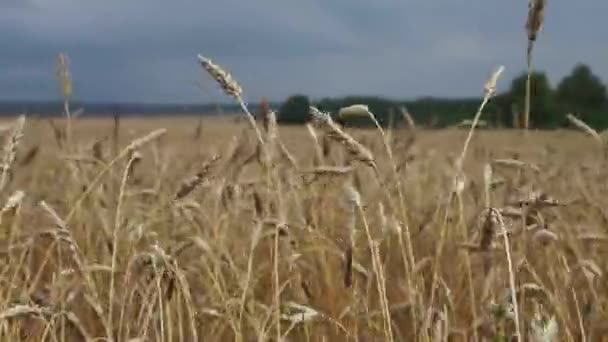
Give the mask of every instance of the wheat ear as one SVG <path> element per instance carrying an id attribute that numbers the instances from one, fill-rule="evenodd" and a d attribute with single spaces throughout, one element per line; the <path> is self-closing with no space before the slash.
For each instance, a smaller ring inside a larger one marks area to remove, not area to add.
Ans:
<path id="1" fill-rule="evenodd" d="M 594 129 L 589 126 L 583 121 L 579 119 L 572 114 L 567 114 L 567 119 L 576 127 L 590 136 L 601 146 L 603 143 L 603 141 L 599 134 Z"/>
<path id="2" fill-rule="evenodd" d="M 225 93 L 235 99 L 239 104 L 247 116 L 249 122 L 256 134 L 256 136 L 260 146 L 264 146 L 264 139 L 256 123 L 255 118 L 248 108 L 243 99 L 243 92 L 242 88 L 237 81 L 233 79 L 231 75 L 221 67 L 210 60 L 210 59 L 198 54 L 198 60 L 203 69 L 217 82 Z"/>

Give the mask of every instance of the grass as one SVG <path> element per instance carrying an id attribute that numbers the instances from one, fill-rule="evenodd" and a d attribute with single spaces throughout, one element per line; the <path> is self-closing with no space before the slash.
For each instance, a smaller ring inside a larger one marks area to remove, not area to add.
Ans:
<path id="1" fill-rule="evenodd" d="M 532 340 L 534 335 L 557 332 L 556 341 L 598 341 L 605 334 L 606 304 L 605 259 L 608 249 L 606 199 L 602 196 L 608 176 L 603 150 L 596 140 L 574 131 L 535 132 L 524 139 L 514 131 L 478 131 L 470 138 L 464 162 L 458 164 L 469 132 L 459 129 L 432 131 L 397 127 L 380 131 L 343 128 L 338 138 L 326 140 L 323 126 L 313 126 L 319 147 L 306 127 L 279 127 L 272 135 L 266 157 L 262 157 L 249 122 L 212 118 L 203 121 L 200 138 L 192 138 L 198 118 L 166 118 L 158 119 L 122 119 L 116 139 L 112 120 L 71 119 L 73 145 L 68 149 L 45 120 L 27 119 L 20 140 L 7 130 L 6 162 L 16 150 L 2 193 L 0 259 L 0 336 L 11 341 L 74 341 L 87 340 L 144 341 L 239 341 L 262 340 L 318 341 L 456 341 L 510 339 L 519 325 L 522 341 Z M 160 128 L 167 132 L 142 143 L 139 139 Z M 353 148 L 364 148 L 369 154 L 347 154 Z M 61 120 L 54 127 L 66 127 Z"/>

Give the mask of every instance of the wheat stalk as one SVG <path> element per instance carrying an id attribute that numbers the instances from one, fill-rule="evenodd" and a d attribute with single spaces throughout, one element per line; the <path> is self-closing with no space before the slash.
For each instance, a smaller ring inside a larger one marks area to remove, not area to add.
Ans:
<path id="1" fill-rule="evenodd" d="M 412 116 L 408 110 L 405 106 L 401 106 L 400 105 L 399 110 L 404 120 L 407 124 L 408 129 L 410 129 L 411 130 L 416 128 L 415 120 L 414 120 Z"/>
<path id="2" fill-rule="evenodd" d="M 589 126 L 583 121 L 579 119 L 575 116 L 574 115 L 569 113 L 566 117 L 573 125 L 593 138 L 600 146 L 603 145 L 603 141 L 601 137 L 597 132 L 597 131 L 592 128 Z"/>
<path id="3" fill-rule="evenodd" d="M 9 175 L 12 167 L 15 160 L 16 154 L 17 149 L 21 140 L 23 136 L 23 131 L 25 123 L 25 116 L 21 115 L 16 121 L 10 135 L 5 143 L 4 148 L 4 154 L 2 162 L 2 171 L 0 175 L 0 192 L 4 190 L 9 180 Z"/>
<path id="4" fill-rule="evenodd" d="M 527 68 L 528 68 L 526 85 L 525 108 L 523 127 L 527 130 L 529 127 L 531 93 L 532 58 L 532 51 L 538 35 L 542 28 L 544 20 L 544 12 L 546 4 L 546 0 L 529 0 L 529 6 L 528 15 L 526 23 L 526 29 L 528 38 L 527 57 Z"/>
<path id="5" fill-rule="evenodd" d="M 243 99 L 243 91 L 240 85 L 233 79 L 231 75 L 218 65 L 214 63 L 209 59 L 199 54 L 198 59 L 200 64 L 219 85 L 226 94 L 234 98 L 239 104 L 246 115 L 250 124 L 254 130 L 259 143 L 262 148 L 264 145 L 264 140 L 253 115 L 249 110 Z"/>
<path id="6" fill-rule="evenodd" d="M 456 162 L 456 171 L 453 176 L 452 183 L 456 188 L 450 189 L 446 203 L 450 203 L 454 194 L 458 194 L 458 190 L 462 191 L 461 183 L 465 183 L 461 181 L 465 176 L 463 172 L 464 162 L 468 148 L 477 124 L 483 112 L 483 110 L 489 101 L 496 93 L 496 84 L 501 75 L 504 71 L 504 67 L 500 66 L 496 71 L 495 70 L 484 85 L 484 97 L 475 116 L 472 124 L 466 139 L 461 153 Z M 437 285 L 439 280 L 439 265 L 442 255 L 445 242 L 447 225 L 445 224 L 448 219 L 449 211 L 446 207 L 444 218 L 444 225 L 441 230 L 438 245 L 435 254 L 435 265 L 432 278 L 430 299 L 429 304 L 432 307 L 434 303 Z M 432 319 L 430 311 L 424 322 L 424 331 L 430 326 Z"/>
<path id="7" fill-rule="evenodd" d="M 538 173 L 539 172 L 541 172 L 540 167 L 535 164 L 518 160 L 512 159 L 495 159 L 490 163 L 494 166 L 508 167 L 519 168 L 529 168 L 534 171 Z"/>
<path id="8" fill-rule="evenodd" d="M 61 94 L 63 98 L 64 109 L 67 120 L 66 129 L 66 139 L 68 143 L 68 146 L 70 146 L 71 140 L 71 116 L 69 104 L 69 100 L 72 94 L 73 90 L 69 67 L 69 60 L 67 54 L 63 53 L 59 53 L 57 57 L 56 69 L 57 77 L 60 89 Z"/>
<path id="9" fill-rule="evenodd" d="M 133 154 L 136 150 L 149 143 L 161 137 L 168 131 L 163 128 L 151 132 L 145 136 L 134 140 L 126 147 L 111 161 L 105 166 L 89 184 L 84 192 L 78 197 L 65 219 L 65 223 L 69 223 L 86 197 L 95 189 L 105 174 L 111 170 L 114 165 L 124 158 Z"/>
<path id="10" fill-rule="evenodd" d="M 468 149 L 469 144 L 472 138 L 473 134 L 482 114 L 483 110 L 491 98 L 496 95 L 496 90 L 497 82 L 504 71 L 504 66 L 500 66 L 496 71 L 494 71 L 490 77 L 484 85 L 484 97 L 482 102 L 474 118 L 470 129 L 463 147 L 463 149 L 457 163 L 458 172 L 462 172 L 463 163 Z"/>

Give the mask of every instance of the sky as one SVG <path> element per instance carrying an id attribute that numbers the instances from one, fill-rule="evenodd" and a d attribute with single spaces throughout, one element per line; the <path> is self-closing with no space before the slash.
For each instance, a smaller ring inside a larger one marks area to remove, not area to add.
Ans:
<path id="1" fill-rule="evenodd" d="M 112 102 L 182 103 L 229 101 L 198 66 L 196 57 L 200 52 L 228 70 L 244 89 L 246 100 L 253 102 L 264 96 L 275 102 L 295 93 L 305 94 L 314 98 L 349 95 L 376 95 L 401 99 L 429 96 L 447 97 L 478 96 L 482 93 L 483 83 L 496 67 L 504 65 L 506 69 L 498 89 L 507 89 L 513 77 L 525 70 L 525 64 L 527 0 L 216 0 L 0 0 L 0 100 L 54 100 L 59 98 L 54 65 L 58 52 L 68 53 L 74 84 L 74 98 L 81 101 Z M 608 0 L 548 0 L 545 27 L 539 37 L 534 56 L 535 68 L 546 71 L 554 85 L 579 62 L 587 63 L 603 80 L 608 80 L 608 46 L 605 39 L 604 17 L 608 10 Z"/>

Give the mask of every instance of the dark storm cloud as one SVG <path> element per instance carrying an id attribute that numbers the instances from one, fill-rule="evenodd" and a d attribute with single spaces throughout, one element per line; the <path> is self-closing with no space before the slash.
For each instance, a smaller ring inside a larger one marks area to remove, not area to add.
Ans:
<path id="1" fill-rule="evenodd" d="M 170 2 L 159 0 L 137 1 L 108 0 L 99 2 L 76 0 L 0 0 L 0 86 L 0 99 L 46 99 L 56 97 L 54 63 L 56 54 L 61 51 L 69 53 L 77 97 L 86 100 L 109 101 L 197 101 L 224 100 L 210 80 L 202 77 L 194 56 L 199 52 L 226 66 L 243 85 L 249 98 L 254 100 L 263 95 L 278 100 L 296 91 L 316 96 L 329 96 L 351 94 L 375 94 L 401 98 L 427 95 L 450 96 L 473 96 L 478 94 L 488 73 L 502 63 L 508 71 L 500 87 L 507 88 L 510 78 L 524 69 L 526 0 L 517 2 L 470 0 L 451 1 L 333 0 L 290 1 L 278 0 L 242 1 L 238 0 L 208 1 L 185 0 Z M 597 25 L 608 8 L 608 3 L 601 0 L 578 2 L 555 0 L 549 2 L 546 27 L 540 38 L 534 63 L 551 74 L 552 81 L 562 76 L 578 61 L 588 62 L 601 77 L 608 77 L 608 68 L 604 62 L 608 56 L 608 51 Z M 205 92 L 198 89 L 192 82 L 204 80 Z"/>

